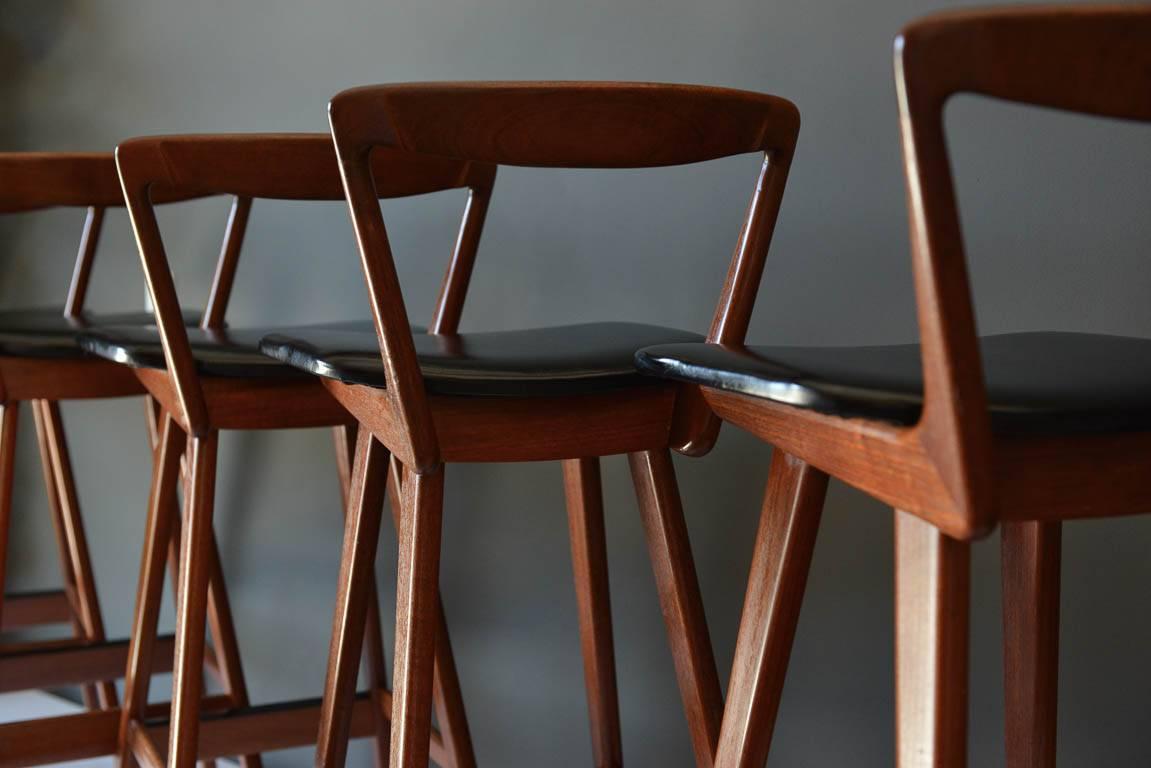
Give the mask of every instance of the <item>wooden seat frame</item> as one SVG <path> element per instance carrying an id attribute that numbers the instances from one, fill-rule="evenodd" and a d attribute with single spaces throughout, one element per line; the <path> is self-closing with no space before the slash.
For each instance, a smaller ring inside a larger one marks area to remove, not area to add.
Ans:
<path id="1" fill-rule="evenodd" d="M 697 764 L 710 766 L 716 744 L 722 699 L 669 451 L 669 439 L 676 410 L 676 387 L 655 384 L 580 396 L 484 398 L 434 396 L 426 393 L 382 216 L 372 196 L 381 179 L 368 164 L 373 151 L 389 148 L 489 163 L 535 167 L 638 168 L 685 164 L 745 153 L 759 153 L 766 158 L 737 253 L 749 247 L 767 249 L 798 132 L 798 113 L 788 101 L 770 96 L 705 87 L 616 83 L 444 83 L 366 87 L 342 92 L 330 104 L 330 120 L 381 347 L 387 386 L 379 389 L 325 380 L 325 385 L 361 424 L 331 652 L 317 765 L 338 766 L 344 763 L 356 653 L 375 556 L 379 498 L 389 459 L 402 465 L 404 497 L 401 511 L 391 765 L 407 768 L 426 765 L 432 683 L 431 662 L 440 641 L 435 629 L 444 471 L 448 462 L 563 461 L 595 765 L 618 766 L 622 761 L 610 615 L 599 456 L 628 454 Z M 456 332 L 476 246 L 472 243 L 449 268 L 430 332 Z M 729 302 L 755 285 L 759 275 L 733 270 L 725 294 Z M 460 240 L 479 237 L 464 230 Z"/>
<path id="2" fill-rule="evenodd" d="M 95 357 L 50 358 L 0 355 L 0 620 L 3 631 L 64 622 L 72 623 L 74 639 L 6 643 L 0 647 L 0 692 L 80 684 L 88 712 L 69 716 L 0 724 L 0 766 L 25 766 L 113 754 L 119 710 L 114 682 L 126 665 L 130 642 L 106 638 L 58 402 L 144 395 L 145 390 L 126 368 Z M 0 155 L 0 213 L 26 213 L 57 207 L 85 207 L 87 211 L 63 315 L 67 319 L 81 318 L 106 209 L 124 206 L 112 153 L 4 153 Z M 64 590 L 14 595 L 4 594 L 18 410 L 21 402 L 31 402 L 64 582 Z M 212 580 L 213 651 L 206 660 L 207 666 L 220 680 L 225 693 L 213 701 L 217 707 L 244 703 L 245 687 L 241 667 L 220 662 L 234 656 L 235 636 L 223 581 Z M 171 669 L 173 644 L 171 635 L 158 638 L 154 672 Z M 158 189 L 157 202 L 176 202 L 190 197 Z M 154 413 L 149 405 L 148 432 L 155 439 Z"/>
<path id="3" fill-rule="evenodd" d="M 957 12 L 930 17 L 906 28 L 896 42 L 896 69 L 924 379 L 924 408 L 920 422 L 911 427 L 829 416 L 734 393 L 703 388 L 700 394 L 713 413 L 769 442 L 775 448 L 749 580 L 717 758 L 718 766 L 762 766 L 766 759 L 828 478 L 837 478 L 895 507 L 897 765 L 959 767 L 966 763 L 970 541 L 1002 524 L 1008 766 L 1054 766 L 1056 718 L 1060 544 L 1062 519 L 1151 513 L 1147 468 L 1151 465 L 1151 434 L 1005 437 L 992 434 L 957 206 L 944 134 L 943 108 L 951 95 L 962 92 L 1108 117 L 1151 122 L 1151 13 L 1144 7 L 1064 6 Z M 744 327 L 729 332 L 719 317 L 709 341 L 737 345 L 743 343 Z"/>
<path id="4" fill-rule="evenodd" d="M 115 154 L 166 359 L 167 369 L 136 369 L 135 374 L 163 409 L 163 424 L 155 458 L 152 497 L 119 738 L 120 758 L 148 765 L 187 766 L 225 754 L 253 753 L 314 743 L 320 702 L 309 700 L 254 707 L 231 707 L 227 712 L 202 717 L 202 682 L 197 671 L 203 658 L 205 619 L 211 619 L 209 587 L 217 566 L 212 556 L 213 502 L 218 434 L 221 429 L 277 429 L 326 426 L 334 429 L 344 500 L 349 493 L 349 445 L 356 431 L 345 412 L 314 378 L 294 375 L 272 378 L 229 378 L 200 375 L 195 363 L 153 206 L 157 189 L 236 197 L 202 324 L 205 329 L 222 329 L 252 199 L 338 200 L 343 198 L 332 141 L 326 134 L 251 134 L 139 138 L 123 142 Z M 186 457 L 185 528 L 181 551 L 171 721 L 149 720 L 146 699 L 163 578 L 161 542 L 166 521 L 155 509 L 162 499 L 175 495 L 181 454 Z M 448 189 L 469 188 L 475 197 L 486 198 L 494 179 L 493 167 L 411 156 L 393 151 L 376 157 L 376 168 L 390 180 L 378 189 L 381 198 L 415 195 Z M 353 734 L 375 737 L 377 764 L 386 764 L 390 708 L 374 581 L 368 577 L 372 619 L 360 628 L 368 636 L 364 655 L 371 689 L 353 704 Z M 442 613 L 438 625 L 443 640 L 436 666 L 441 730 L 433 735 L 433 755 L 444 768 L 467 768 L 475 762 Z M 480 226 L 482 210 L 466 212 L 464 228 Z"/>

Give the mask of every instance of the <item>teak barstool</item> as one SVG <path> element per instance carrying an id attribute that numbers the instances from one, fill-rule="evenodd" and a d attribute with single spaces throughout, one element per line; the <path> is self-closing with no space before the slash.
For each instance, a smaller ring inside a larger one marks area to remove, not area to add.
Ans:
<path id="1" fill-rule="evenodd" d="M 897 756 L 901 768 L 966 764 L 969 570 L 969 542 L 1002 521 L 1008 765 L 1054 766 L 1061 519 L 1151 513 L 1151 340 L 1100 335 L 1046 332 L 977 337 L 942 115 L 948 96 L 962 92 L 1107 117 L 1151 121 L 1151 9 L 1090 6 L 962 12 L 927 18 L 908 27 L 896 41 L 896 75 L 903 140 L 921 345 L 850 348 L 743 347 L 744 328 L 729 328 L 721 311 L 707 344 L 666 346 L 641 351 L 636 360 L 645 371 L 698 386 L 714 414 L 769 441 L 775 447 L 741 624 L 716 765 L 760 767 L 766 758 L 828 477 L 836 477 L 896 507 L 896 656 Z"/>
<path id="2" fill-rule="evenodd" d="M 121 758 L 148 765 L 191 766 L 198 759 L 265 751 L 313 743 L 320 709 L 316 700 L 254 707 L 239 706 L 201 721 L 201 665 L 210 581 L 220 573 L 211 545 L 217 438 L 221 429 L 337 428 L 337 449 L 346 452 L 348 415 L 317 381 L 260 354 L 256 342 L 271 329 L 230 330 L 223 321 L 252 199 L 339 200 L 343 197 L 331 138 L 324 134 L 181 136 L 131 139 L 117 147 L 117 165 L 154 308 L 157 328 L 103 326 L 82 335 L 85 350 L 128 365 L 164 410 L 154 469 L 152 495 L 120 732 Z M 227 245 L 221 253 L 208 304 L 200 328 L 185 328 L 153 205 L 153 189 L 235 196 Z M 163 543 L 170 520 L 157 510 L 176 493 L 181 453 L 186 455 L 185 531 L 180 552 L 176 651 L 171 722 L 148 721 L 145 705 L 163 575 Z M 495 177 L 491 166 L 380 151 L 374 161 L 384 180 L 377 189 L 381 199 L 468 187 L 485 198 Z M 436 740 L 437 760 L 448 766 L 470 766 L 474 761 L 449 646 L 438 657 L 443 714 Z M 387 721 L 391 710 L 377 620 L 370 623 L 366 657 L 372 689 L 352 705 L 355 735 L 376 735 L 378 754 L 386 761 Z M 465 228 L 478 228 L 483 212 L 476 209 L 465 214 Z M 374 604 L 374 580 L 367 584 Z M 355 322 L 335 326 L 354 329 Z"/>
<path id="3" fill-rule="evenodd" d="M 0 627 L 5 631 L 31 626 L 71 622 L 73 639 L 0 644 L 0 692 L 81 684 L 88 713 L 0 725 L 0 766 L 23 766 L 111 754 L 114 750 L 118 714 L 115 681 L 126 667 L 128 640 L 106 640 L 58 402 L 142 395 L 146 392 L 132 374 L 120 366 L 84 354 L 76 337 L 87 326 L 100 323 L 141 324 L 151 323 L 151 313 L 92 314 L 84 309 L 87 290 L 106 209 L 124 206 L 112 153 L 0 153 L 0 213 L 36 212 L 53 207 L 88 208 L 67 300 L 62 308 L 17 309 L 0 312 L 0 572 Z M 33 412 L 65 585 L 63 590 L 20 595 L 4 594 L 18 407 L 22 402 L 30 402 Z M 222 583 L 214 582 L 214 647 L 226 657 L 235 643 Z M 213 653 L 208 666 L 221 673 L 225 692 L 243 692 L 243 677 L 239 667 L 218 667 Z M 156 639 L 155 671 L 171 669 L 173 638 L 167 636 Z M 157 202 L 171 202 L 189 197 L 159 191 Z M 226 695 L 220 702 L 229 706 L 238 700 Z"/>
<path id="4" fill-rule="evenodd" d="M 668 448 L 676 389 L 636 375 L 631 358 L 648 340 L 698 340 L 694 334 L 653 326 L 611 323 L 488 333 L 457 333 L 472 258 L 452 262 L 429 334 L 412 336 L 385 228 L 373 189 L 388 180 L 368 163 L 372 151 L 390 148 L 478 162 L 536 167 L 639 168 L 685 164 L 745 153 L 766 153 L 768 158 L 742 239 L 764 246 L 773 224 L 798 129 L 798 114 L 789 101 L 761 94 L 705 87 L 609 83 L 448 83 L 374 86 L 342 92 L 330 104 L 330 120 L 371 299 L 376 332 L 352 337 L 313 332 L 264 339 L 265 352 L 324 377 L 324 384 L 361 424 L 345 547 L 317 764 L 336 767 L 344 761 L 357 656 L 380 524 L 379 500 L 391 456 L 403 467 L 391 766 L 415 767 L 427 764 L 433 653 L 438 646 L 435 621 L 445 463 L 563 460 L 595 764 L 602 767 L 622 764 L 598 457 L 628 453 L 698 764 L 711 765 L 722 701 Z M 753 288 L 758 275 L 734 274 L 728 291 L 733 297 Z"/>

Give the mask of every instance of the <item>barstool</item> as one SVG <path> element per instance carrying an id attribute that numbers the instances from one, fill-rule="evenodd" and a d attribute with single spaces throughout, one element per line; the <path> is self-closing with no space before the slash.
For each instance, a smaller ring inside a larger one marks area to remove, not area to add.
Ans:
<path id="1" fill-rule="evenodd" d="M 197 760 L 312 744 L 320 709 L 317 700 L 238 708 L 201 720 L 202 683 L 197 672 L 205 651 L 204 630 L 210 599 L 209 585 L 218 568 L 211 547 L 217 438 L 221 429 L 337 428 L 337 455 L 344 455 L 349 417 L 317 381 L 260 354 L 256 342 L 271 329 L 231 329 L 223 322 L 252 199 L 338 200 L 343 197 L 332 143 L 327 134 L 173 136 L 127 140 L 117 148 L 117 164 L 155 312 L 156 328 L 101 326 L 82 335 L 84 349 L 134 368 L 136 377 L 163 408 L 163 421 L 154 467 L 152 494 L 118 744 L 122 759 L 149 765 L 190 766 Z M 211 294 L 199 328 L 185 328 L 153 206 L 155 190 L 235 196 L 228 245 L 221 253 Z M 186 458 L 185 531 L 180 550 L 175 670 L 171 722 L 149 720 L 145 706 L 163 576 L 163 549 L 170 518 L 162 513 L 164 500 L 176 494 L 181 454 Z M 412 195 L 468 187 L 481 199 L 488 195 L 495 173 L 490 166 L 380 151 L 373 162 L 382 179 L 377 191 L 380 198 Z M 368 578 L 373 605 L 366 654 L 371 691 L 349 705 L 355 736 L 376 735 L 377 755 L 386 761 L 387 724 L 391 709 L 376 611 L 374 581 Z M 443 619 L 437 616 L 444 641 L 437 657 L 442 735 L 436 736 L 436 759 L 446 765 L 467 766 L 475 764 Z M 466 212 L 464 229 L 478 232 L 483 217 L 482 205 Z M 344 323 L 333 327 L 347 329 L 368 324 Z"/>
<path id="2" fill-rule="evenodd" d="M 375 331 L 353 335 L 310 331 L 268 337 L 261 346 L 271 356 L 315 373 L 361 425 L 331 650 L 317 765 L 336 766 L 344 763 L 356 654 L 365 617 L 380 521 L 379 501 L 391 457 L 403 474 L 394 677 L 391 765 L 408 768 L 427 764 L 433 653 L 438 645 L 435 618 L 445 464 L 453 462 L 563 461 L 595 765 L 622 764 L 598 457 L 628 453 L 698 765 L 711 765 L 722 701 L 668 447 L 677 390 L 635 374 L 633 352 L 647 343 L 701 338 L 673 329 L 622 322 L 487 333 L 457 333 L 471 261 L 451 267 L 449 279 L 429 334 L 412 335 L 374 187 L 386 180 L 368 165 L 371 152 L 389 148 L 478 162 L 536 167 L 639 168 L 694 163 L 742 153 L 767 153 L 765 167 L 742 240 L 766 249 L 798 130 L 798 114 L 792 104 L 777 97 L 718 88 L 626 83 L 447 83 L 373 86 L 342 92 L 330 104 L 330 119 L 371 300 Z M 735 297 L 754 287 L 758 275 L 734 274 L 727 290 Z"/>
<path id="3" fill-rule="evenodd" d="M 987 534 L 998 521 L 1002 530 L 1008 766 L 1055 765 L 1060 544 L 1062 519 L 1151 513 L 1151 340 L 1091 334 L 1044 332 L 977 337 L 944 129 L 943 106 L 953 93 L 975 93 L 1036 106 L 1151 122 L 1151 11 L 1146 7 L 1066 6 L 962 12 L 940 15 L 909 25 L 896 41 L 896 67 L 921 345 L 852 348 L 744 347 L 744 328 L 728 329 L 722 307 L 707 343 L 646 348 L 636 356 L 641 370 L 688 385 L 714 414 L 768 441 L 774 449 L 732 672 L 716 766 L 752 768 L 765 762 L 829 474 L 895 507 L 897 765 L 954 767 L 966 764 L 970 540 Z"/>
<path id="4" fill-rule="evenodd" d="M 110 153 L 0 153 L 0 213 L 22 213 L 57 207 L 88 208 L 66 302 L 62 308 L 17 309 L 0 312 L 0 565 L 0 629 L 6 631 L 39 625 L 72 623 L 72 639 L 8 642 L 0 646 L 0 692 L 81 684 L 87 713 L 0 725 L 0 765 L 23 766 L 92 757 L 113 752 L 118 714 L 115 683 L 127 663 L 128 640 L 107 641 L 58 402 L 145 395 L 144 387 L 123 367 L 83 354 L 76 335 L 90 325 L 108 322 L 141 325 L 151 322 L 150 312 L 95 314 L 85 310 L 87 290 L 106 209 L 124 206 L 114 160 Z M 31 403 L 64 581 L 64 590 L 23 594 L 4 593 L 18 409 L 23 401 Z M 223 583 L 213 580 L 213 645 L 221 658 L 230 656 L 235 644 Z M 220 665 L 215 652 L 208 657 L 208 667 L 220 676 L 226 694 L 217 703 L 230 707 L 243 697 L 244 683 L 241 667 Z M 168 671 L 172 662 L 172 637 L 158 637 L 154 670 Z M 173 195 L 161 190 L 157 202 L 173 202 L 191 195 Z"/>

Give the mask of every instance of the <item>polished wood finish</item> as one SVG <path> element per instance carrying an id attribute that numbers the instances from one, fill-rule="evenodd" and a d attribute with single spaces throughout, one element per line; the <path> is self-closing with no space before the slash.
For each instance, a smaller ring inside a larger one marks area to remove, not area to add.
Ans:
<path id="1" fill-rule="evenodd" d="M 81 684 L 87 705 L 101 708 L 108 716 L 70 721 L 68 737 L 52 739 L 40 720 L 6 724 L 0 740 L 10 749 L 14 764 L 27 765 L 109 753 L 104 725 L 120 718 L 113 681 L 122 672 L 130 652 L 127 641 L 106 641 L 58 401 L 118 397 L 143 394 L 145 390 L 130 371 L 107 361 L 77 355 L 65 357 L 0 356 L 0 402 L 4 411 L 0 436 L 0 573 L 5 565 L 17 411 L 22 401 L 30 404 L 36 426 L 43 470 L 65 584 L 63 592 L 8 597 L 9 609 L 0 619 L 0 628 L 72 622 L 75 640 L 5 644 L 0 654 L 4 690 L 66 684 Z M 0 153 L 0 173 L 5 181 L 0 196 L 0 213 L 27 212 L 58 206 L 87 208 L 87 212 L 63 312 L 64 319 L 81 321 L 106 209 L 125 205 L 112 153 Z M 170 669 L 171 638 L 155 638 L 160 655 L 148 671 Z M 174 202 L 196 196 L 157 188 L 156 203 Z M 228 641 L 216 643 L 221 652 L 228 652 Z"/>
<path id="2" fill-rule="evenodd" d="M 342 764 L 345 758 L 351 723 L 350 707 L 355 689 L 360 657 L 359 643 L 365 632 L 365 621 L 370 612 L 369 602 L 376 600 L 374 566 L 387 479 L 389 456 L 385 448 L 366 430 L 359 430 L 355 456 L 356 466 L 348 498 L 339 586 L 317 744 L 317 764 Z"/>
<path id="3" fill-rule="evenodd" d="M 1058 651 L 1062 522 L 1003 522 L 1001 533 L 1003 596 L 1005 714 L 1009 726 L 1006 731 L 1007 765 L 1011 768 L 1053 768 L 1056 764 L 1056 743 L 1058 688 Z"/>
<path id="4" fill-rule="evenodd" d="M 758 528 L 716 760 L 717 767 L 758 768 L 766 763 L 820 519 L 829 476 L 777 448 L 773 454 L 761 518 Z"/>
<path id="5" fill-rule="evenodd" d="M 1151 434 L 1003 436 L 992 433 L 954 187 L 944 134 L 943 108 L 951 95 L 967 92 L 1046 107 L 1145 121 L 1151 120 L 1151 12 L 1144 6 L 1079 6 L 961 10 L 933 16 L 908 26 L 896 41 L 896 80 L 903 144 L 924 383 L 922 416 L 912 427 L 829 415 L 748 395 L 684 385 L 681 402 L 703 401 L 714 415 L 751 432 L 806 466 L 842 480 L 899 509 L 896 515 L 897 756 L 900 766 L 960 766 L 966 762 L 969 541 L 1004 523 L 1004 589 L 1009 765 L 1046 767 L 1054 762 L 1058 641 L 1059 520 L 1151 512 L 1145 472 L 1151 457 Z M 770 720 L 756 715 L 776 706 L 771 686 L 757 687 L 755 672 L 736 662 L 718 765 L 762 765 L 770 738 Z M 784 665 L 793 627 L 769 625 L 775 593 L 751 587 L 739 635 L 774 647 L 769 664 Z M 742 346 L 754 292 L 732 291 L 730 274 L 708 341 Z M 788 554 L 761 536 L 754 559 L 784 573 Z M 676 435 L 707 435 L 708 419 L 681 406 Z M 741 742 L 738 725 L 755 718 L 760 730 Z M 742 268 L 738 249 L 732 273 Z M 676 439 L 690 453 L 695 443 Z"/>
<path id="6" fill-rule="evenodd" d="M 173 530 L 168 539 L 180 539 L 177 632 L 172 721 L 166 751 L 141 719 L 142 696 L 134 699 L 121 724 L 121 755 L 146 762 L 166 759 L 172 766 L 189 766 L 197 759 L 227 753 L 221 742 L 236 737 L 232 750 L 306 744 L 315 738 L 314 728 L 305 735 L 291 732 L 293 725 L 316 724 L 320 711 L 311 720 L 274 717 L 267 735 L 258 739 L 243 727 L 201 721 L 201 681 L 196 671 L 205 655 L 203 636 L 205 621 L 225 638 L 235 636 L 226 614 L 226 595 L 216 598 L 208 587 L 223 578 L 211 532 L 214 444 L 221 429 L 277 429 L 322 426 L 342 430 L 352 419 L 315 379 L 290 374 L 260 378 L 228 378 L 201 374 L 191 349 L 153 205 L 158 196 L 228 194 L 235 197 L 201 328 L 222 329 L 253 199 L 332 200 L 343 196 L 331 137 L 309 134 L 178 136 L 131 139 L 117 147 L 117 163 L 160 333 L 167 368 L 135 370 L 136 377 L 160 405 L 173 430 L 188 437 L 188 504 L 183 536 Z M 373 192 L 383 199 L 462 187 L 485 199 L 495 174 L 493 167 L 441 158 L 416 157 L 396 150 L 380 150 L 370 160 L 383 179 Z M 361 640 L 367 631 L 366 657 L 371 681 L 377 754 L 381 761 L 387 760 L 390 702 L 387 692 L 374 583 L 370 578 L 355 605 L 376 625 L 366 629 L 363 617 L 358 623 L 356 647 L 339 665 L 353 694 Z M 456 258 L 461 268 L 452 285 L 466 285 L 467 242 L 477 238 L 484 205 L 469 205 Z M 141 576 L 142 591 L 151 595 L 162 587 L 162 549 L 158 546 L 147 552 Z M 447 749 L 447 765 L 471 766 L 470 742 L 454 739 Z M 460 704 L 446 706 L 443 727 L 453 734 L 467 733 Z M 242 677 L 227 686 L 241 720 L 248 709 Z M 155 633 L 154 609 L 138 605 L 137 627 L 144 634 Z M 337 460 L 342 462 L 341 489 L 348 498 L 346 433 L 337 442 Z M 239 656 L 226 650 L 216 654 L 223 677 L 238 668 Z M 170 496 L 171 467 L 155 478 L 165 487 L 158 495 Z M 243 759 L 248 766 L 257 764 L 253 755 Z M 148 666 L 136 660 L 137 674 Z M 448 693 L 458 697 L 458 683 Z"/>
<path id="7" fill-rule="evenodd" d="M 93 643 L 103 643 L 105 636 L 88 548 L 72 476 L 71 464 L 66 443 L 58 403 L 37 399 L 32 404 L 43 467 L 46 473 L 45 486 L 50 489 L 49 501 L 56 530 L 56 538 L 61 548 L 60 559 L 64 566 L 65 592 L 72 596 L 75 634 Z M 84 699 L 88 708 L 107 708 L 118 703 L 115 688 L 111 682 L 103 680 L 100 684 L 84 686 Z"/>
<path id="8" fill-rule="evenodd" d="M 391 767 L 426 765 L 428 758 L 428 743 L 433 687 L 434 653 L 437 620 L 439 615 L 438 579 L 442 518 L 443 469 L 433 474 L 410 474 L 405 476 L 402 489 L 403 506 L 399 529 L 399 552 L 393 697 L 392 750 Z"/>
<path id="9" fill-rule="evenodd" d="M 453 158 L 460 162 L 541 167 L 640 168 L 695 162 L 743 153 L 760 153 L 772 162 L 766 192 L 761 181 L 743 238 L 746 252 L 765 249 L 798 130 L 798 113 L 788 101 L 770 96 L 715 88 L 654 84 L 566 83 L 449 83 L 369 86 L 340 93 L 328 110 L 345 192 L 355 229 L 379 342 L 386 386 L 377 388 L 326 380 L 328 391 L 403 465 L 405 508 L 402 524 L 392 768 L 423 765 L 433 673 L 428 661 L 436 648 L 434 591 L 444 465 L 453 462 L 564 460 L 595 758 L 598 765 L 619 764 L 618 707 L 611 664 L 611 644 L 601 512 L 592 469 L 599 456 L 630 454 L 698 763 L 709 766 L 718 736 L 721 697 L 668 452 L 676 410 L 675 387 L 638 385 L 609 393 L 559 397 L 444 397 L 428 393 L 415 351 L 405 305 L 376 193 L 381 178 L 370 165 L 374 152 L 400 150 Z M 465 221 L 433 316 L 432 331 L 457 331 L 480 232 Z M 733 278 L 733 292 L 743 295 L 755 273 L 749 262 Z M 337 722 L 346 702 L 325 705 L 337 717 L 331 726 L 338 737 L 347 726 Z M 337 750 L 318 756 L 319 765 L 339 766 Z M 348 646 L 333 642 L 332 661 L 348 653 Z M 333 681 L 329 677 L 328 695 L 347 696 Z M 470 206 L 486 207 L 488 199 L 474 194 Z M 346 643 L 355 642 L 355 633 L 344 633 Z M 697 405 L 694 412 L 713 418 Z"/>
<path id="10" fill-rule="evenodd" d="M 691 735 L 696 765 L 707 766 L 712 764 L 719 734 L 723 700 L 685 522 L 669 451 L 666 445 L 659 448 L 629 454 L 629 462 L 678 680 Z"/>
<path id="11" fill-rule="evenodd" d="M 564 460 L 563 469 L 574 577 L 579 615 L 580 635 L 592 738 L 594 765 L 598 768 L 622 766 L 622 755 L 607 558 L 607 552 L 599 462 L 597 458 Z"/>
<path id="12" fill-rule="evenodd" d="M 931 525 L 898 509 L 895 514 L 896 582 L 896 747 L 898 768 L 947 768 L 966 765 L 970 556 L 970 544 L 949 538 Z"/>

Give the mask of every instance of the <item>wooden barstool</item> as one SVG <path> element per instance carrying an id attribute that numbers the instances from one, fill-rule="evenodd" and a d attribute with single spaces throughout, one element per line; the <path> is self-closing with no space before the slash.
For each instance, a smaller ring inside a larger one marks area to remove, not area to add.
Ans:
<path id="1" fill-rule="evenodd" d="M 124 206 L 112 153 L 4 153 L 0 155 L 0 213 L 24 213 L 62 206 L 88 208 L 66 302 L 62 308 L 17 309 L 0 312 L 0 614 L 0 629 L 7 631 L 38 625 L 72 623 L 72 639 L 0 644 L 0 692 L 81 684 L 88 713 L 0 725 L 0 766 L 23 766 L 111 754 L 114 749 L 118 713 L 115 683 L 126 665 L 128 641 L 106 639 L 58 402 L 144 395 L 145 391 L 129 370 L 83 353 L 76 335 L 90 325 L 109 322 L 141 325 L 151 322 L 151 312 L 94 314 L 85 310 L 87 290 L 106 209 Z M 64 590 L 23 594 L 4 594 L 18 410 L 22 402 L 31 403 L 64 581 Z M 222 658 L 231 655 L 235 641 L 222 582 L 213 581 L 213 645 Z M 228 707 L 242 700 L 244 685 L 241 668 L 217 665 L 215 651 L 207 660 L 227 692 L 219 703 Z M 154 671 L 171 670 L 173 644 L 171 636 L 158 637 Z M 157 202 L 170 202 L 191 197 L 159 191 Z"/>
<path id="2" fill-rule="evenodd" d="M 264 352 L 324 377 L 324 384 L 360 423 L 352 505 L 349 510 L 317 765 L 342 765 L 351 718 L 356 652 L 367 612 L 383 489 L 392 459 L 403 472 L 391 765 L 409 768 L 427 764 L 433 656 L 443 638 L 435 633 L 444 465 L 451 462 L 563 461 L 595 765 L 622 764 L 598 457 L 628 453 L 698 765 L 711 765 L 722 701 L 668 448 L 676 389 L 636 375 L 633 351 L 651 341 L 701 338 L 672 329 L 623 322 L 488 333 L 457 333 L 472 259 L 452 261 L 429 333 L 412 335 L 374 187 L 386 180 L 368 165 L 371 153 L 385 147 L 470 161 L 537 167 L 640 168 L 692 163 L 743 153 L 766 153 L 771 167 L 761 179 L 745 234 L 756 239 L 770 234 L 798 129 L 795 106 L 774 96 L 706 87 L 607 83 L 449 83 L 375 86 L 343 92 L 330 103 L 330 118 L 371 300 L 375 331 L 356 335 L 307 332 L 265 338 Z M 735 275 L 729 290 L 739 295 L 753 285 L 757 275 Z"/>
<path id="3" fill-rule="evenodd" d="M 921 345 L 849 348 L 744 347 L 745 322 L 730 323 L 731 310 L 721 304 L 707 344 L 656 346 L 636 356 L 642 370 L 687 384 L 714 414 L 770 442 L 775 449 L 751 569 L 716 763 L 721 768 L 762 766 L 765 762 L 829 474 L 894 506 L 896 543 L 896 677 L 897 757 L 900 768 L 966 764 L 970 540 L 1002 527 L 1008 765 L 1017 768 L 1055 765 L 1060 540 L 1062 519 L 1151 513 L 1151 340 L 1091 334 L 1044 332 L 977 337 L 943 123 L 943 106 L 952 93 L 970 92 L 1023 103 L 1116 118 L 1151 121 L 1151 11 L 1146 7 L 1063 7 L 959 12 L 927 18 L 906 28 L 896 43 L 896 76 L 903 138 Z M 701 446 L 715 435 L 706 410 L 698 410 L 696 437 Z M 758 272 L 762 254 L 749 254 L 747 268 Z M 747 317 L 753 294 L 748 292 L 740 318 Z"/>
<path id="4" fill-rule="evenodd" d="M 236 707 L 202 720 L 202 683 L 198 670 L 205 652 L 205 622 L 212 619 L 210 586 L 221 571 L 213 552 L 212 523 L 217 440 L 220 429 L 262 430 L 326 426 L 334 428 L 346 495 L 349 416 L 316 380 L 261 355 L 256 343 L 272 329 L 230 329 L 223 322 L 252 199 L 338 200 L 343 197 L 333 146 L 329 135 L 264 135 L 176 136 L 132 139 L 117 147 L 117 165 L 155 311 L 156 327 L 102 326 L 85 331 L 80 341 L 87 351 L 134 368 L 135 375 L 163 409 L 162 425 L 156 451 L 148 524 L 120 726 L 120 758 L 151 766 L 187 766 L 224 755 L 249 754 L 314 743 L 320 703 L 316 700 Z M 226 246 L 221 252 L 208 304 L 199 328 L 185 328 L 153 205 L 158 190 L 235 196 Z M 186 460 L 185 531 L 180 548 L 175 670 L 170 721 L 150 719 L 146 701 L 163 578 L 164 543 L 172 520 L 162 511 L 176 494 L 182 453 Z M 373 165 L 380 174 L 379 197 L 396 197 L 467 187 L 485 199 L 495 176 L 491 166 L 386 152 L 378 152 Z M 377 756 L 385 762 L 390 707 L 373 580 L 369 578 L 372 607 L 365 655 L 372 689 L 350 705 L 355 736 L 376 736 Z M 475 763 L 442 618 L 438 628 L 444 640 L 438 659 L 438 694 L 443 705 L 435 753 L 440 764 L 465 768 Z M 478 231 L 483 215 L 482 207 L 466 212 L 464 228 Z M 369 323 L 344 323 L 334 328 L 371 328 Z M 239 664 L 238 653 L 224 663 Z"/>

